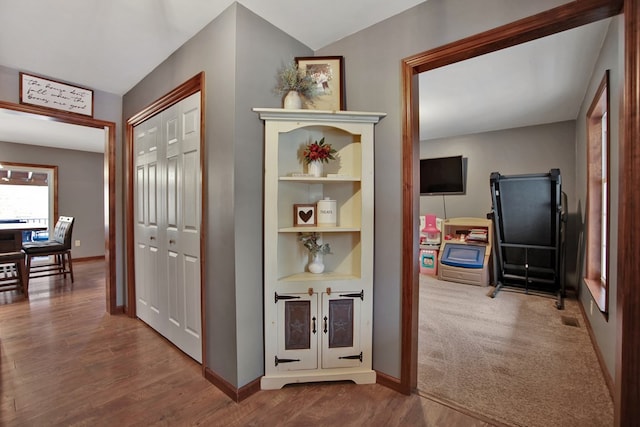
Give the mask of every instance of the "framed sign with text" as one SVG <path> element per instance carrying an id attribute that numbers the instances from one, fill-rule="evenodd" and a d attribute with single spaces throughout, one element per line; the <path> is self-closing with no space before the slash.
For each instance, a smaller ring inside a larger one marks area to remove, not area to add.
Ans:
<path id="1" fill-rule="evenodd" d="M 29 104 L 93 117 L 93 90 L 71 85 L 40 77 L 20 72 L 20 104 Z"/>

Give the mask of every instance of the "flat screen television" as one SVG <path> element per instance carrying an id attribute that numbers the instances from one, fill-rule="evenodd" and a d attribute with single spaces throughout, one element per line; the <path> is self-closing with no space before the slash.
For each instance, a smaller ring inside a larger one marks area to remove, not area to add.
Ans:
<path id="1" fill-rule="evenodd" d="M 420 162 L 420 195 L 430 195 L 465 194 L 464 164 L 462 155 L 446 157 L 421 159 Z"/>

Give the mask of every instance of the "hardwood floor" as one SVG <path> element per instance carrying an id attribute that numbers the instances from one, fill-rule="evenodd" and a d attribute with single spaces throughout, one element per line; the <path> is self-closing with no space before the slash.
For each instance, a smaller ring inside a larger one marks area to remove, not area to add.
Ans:
<path id="1" fill-rule="evenodd" d="M 490 425 L 418 395 L 405 396 L 379 385 L 356 385 L 349 382 L 293 385 L 274 391 L 261 391 L 240 403 L 233 402 L 202 376 L 200 366 L 139 320 L 120 315 L 110 316 L 105 311 L 104 282 L 104 263 L 100 261 L 74 262 L 75 284 L 60 277 L 31 280 L 28 299 L 14 291 L 0 293 L 0 390 L 0 426 L 111 426 L 148 425 L 179 426 L 189 425 L 222 426 L 486 426 Z"/>

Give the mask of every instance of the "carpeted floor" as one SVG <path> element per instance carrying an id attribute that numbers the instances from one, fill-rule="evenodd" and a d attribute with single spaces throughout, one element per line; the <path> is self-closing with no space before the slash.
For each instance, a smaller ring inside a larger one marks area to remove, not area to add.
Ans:
<path id="1" fill-rule="evenodd" d="M 565 299 L 565 310 L 555 309 L 555 299 L 506 291 L 501 291 L 494 300 L 487 295 L 492 288 L 439 281 L 432 276 L 420 275 L 420 317 L 418 387 L 421 393 L 449 402 L 508 425 L 537 427 L 558 426 L 613 426 L 613 405 L 579 308 L 577 300 L 569 298 Z"/>

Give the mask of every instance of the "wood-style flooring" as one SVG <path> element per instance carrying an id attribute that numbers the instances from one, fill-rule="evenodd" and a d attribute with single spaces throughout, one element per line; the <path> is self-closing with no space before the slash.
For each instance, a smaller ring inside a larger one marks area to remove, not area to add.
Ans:
<path id="1" fill-rule="evenodd" d="M 75 284 L 58 276 L 31 280 L 28 300 L 16 291 L 0 292 L 0 393 L 0 426 L 182 426 L 192 425 L 215 426 L 486 426 L 491 425 L 418 395 L 405 396 L 381 385 L 356 385 L 349 382 L 291 385 L 275 391 L 261 391 L 239 403 L 232 401 L 202 376 L 201 367 L 141 321 L 121 315 L 110 315 L 105 312 L 104 281 L 104 261 L 74 262 Z"/>

